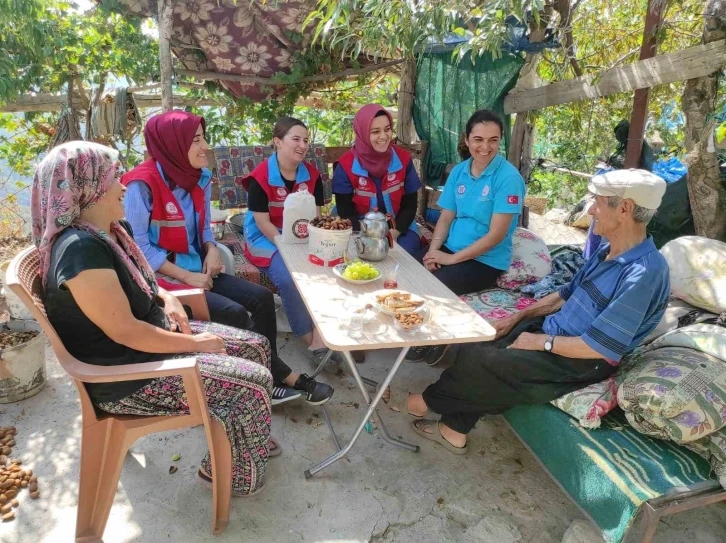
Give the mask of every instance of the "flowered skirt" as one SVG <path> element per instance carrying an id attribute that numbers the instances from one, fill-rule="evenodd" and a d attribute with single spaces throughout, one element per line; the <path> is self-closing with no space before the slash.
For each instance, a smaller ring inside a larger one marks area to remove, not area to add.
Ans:
<path id="1" fill-rule="evenodd" d="M 210 415 L 223 426 L 231 443 L 233 464 L 232 471 L 232 491 L 237 494 L 248 494 L 258 489 L 262 484 L 268 461 L 268 443 L 271 425 L 270 398 L 272 383 L 270 371 L 270 345 L 266 338 L 256 333 L 213 323 L 192 321 L 191 326 L 193 334 L 207 332 L 224 338 L 227 354 L 191 353 L 173 355 L 172 358 L 197 357 Z M 112 414 L 150 416 L 187 414 L 189 410 L 181 376 L 174 376 L 155 379 L 138 391 L 118 401 L 98 403 L 99 409 Z M 208 452 L 201 462 L 202 469 L 213 476 Z"/>

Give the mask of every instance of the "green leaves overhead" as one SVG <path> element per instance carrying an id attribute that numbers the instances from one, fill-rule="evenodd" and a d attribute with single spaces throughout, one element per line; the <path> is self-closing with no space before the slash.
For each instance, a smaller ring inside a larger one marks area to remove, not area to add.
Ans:
<path id="1" fill-rule="evenodd" d="M 72 73 L 77 72 L 84 84 L 98 83 L 102 74 L 111 73 L 123 76 L 131 82 L 158 78 L 158 48 L 156 40 L 142 33 L 142 20 L 113 13 L 100 5 L 82 13 L 74 3 L 55 0 L 0 0 L 0 101 L 4 102 L 27 92 L 53 92 L 62 90 Z"/>

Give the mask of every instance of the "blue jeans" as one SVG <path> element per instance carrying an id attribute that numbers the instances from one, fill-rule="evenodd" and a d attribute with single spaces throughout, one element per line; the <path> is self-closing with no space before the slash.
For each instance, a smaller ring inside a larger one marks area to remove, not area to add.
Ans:
<path id="1" fill-rule="evenodd" d="M 409 230 L 400 234 L 396 241 L 401 247 L 409 253 L 412 254 L 422 248 L 420 237 L 418 233 L 409 229 Z"/>
<path id="2" fill-rule="evenodd" d="M 289 321 L 291 329 L 294 335 L 299 337 L 312 332 L 314 325 L 296 286 L 279 252 L 275 252 L 271 260 L 270 266 L 265 268 L 260 268 L 260 270 L 267 274 L 277 288 L 283 304 L 284 309 Z"/>

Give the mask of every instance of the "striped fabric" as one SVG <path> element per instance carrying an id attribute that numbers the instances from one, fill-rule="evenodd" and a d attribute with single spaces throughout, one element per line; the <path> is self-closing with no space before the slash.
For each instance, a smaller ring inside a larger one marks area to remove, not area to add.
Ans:
<path id="1" fill-rule="evenodd" d="M 545 321 L 543 331 L 548 334 L 583 338 L 586 344 L 613 364 L 617 364 L 624 355 L 632 351 L 658 324 L 665 311 L 670 290 L 669 272 L 667 263 L 654 245 L 652 237 L 648 237 L 645 241 L 615 258 L 606 261 L 611 246 L 606 243 L 586 262 L 570 283 L 559 290 L 560 295 L 566 302 L 560 311 L 548 317 Z"/>

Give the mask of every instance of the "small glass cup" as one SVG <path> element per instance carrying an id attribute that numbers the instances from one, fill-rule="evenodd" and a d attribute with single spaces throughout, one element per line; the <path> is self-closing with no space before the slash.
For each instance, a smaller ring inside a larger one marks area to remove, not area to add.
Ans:
<path id="1" fill-rule="evenodd" d="M 396 265 L 394 269 L 386 274 L 384 279 L 384 283 L 383 285 L 385 289 L 394 289 L 398 288 L 397 275 L 398 270 L 400 265 Z"/>

